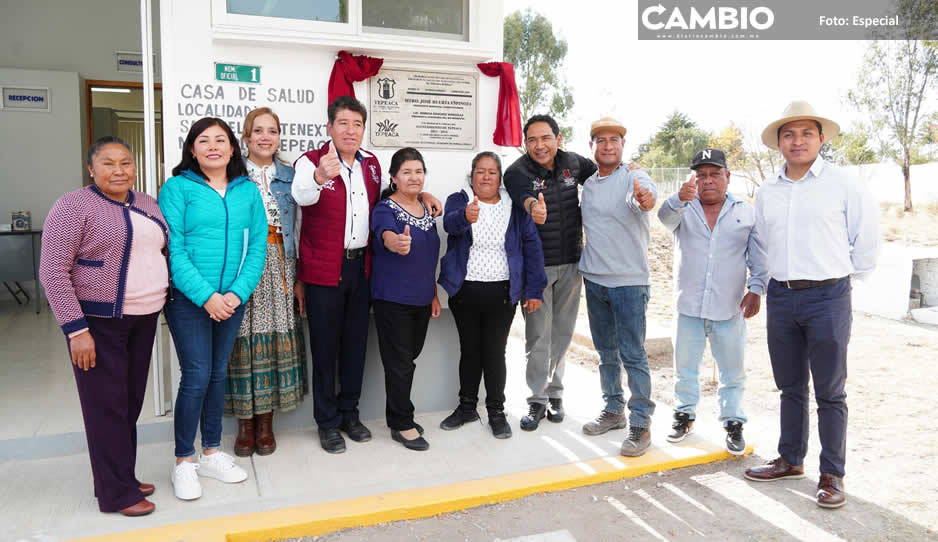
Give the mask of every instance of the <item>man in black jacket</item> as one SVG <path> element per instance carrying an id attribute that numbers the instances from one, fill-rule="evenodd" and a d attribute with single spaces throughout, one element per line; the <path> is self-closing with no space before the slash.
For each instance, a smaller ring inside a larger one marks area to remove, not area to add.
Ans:
<path id="1" fill-rule="evenodd" d="M 578 187 L 596 171 L 596 164 L 578 154 L 559 150 L 562 140 L 556 120 L 546 115 L 535 115 L 528 120 L 524 127 L 526 155 L 518 159 L 505 171 L 504 182 L 513 202 L 531 215 L 538 228 L 543 246 L 548 285 L 544 292 L 544 303 L 537 312 L 526 314 L 526 379 L 532 394 L 528 399 L 529 413 L 521 419 L 521 430 L 533 431 L 545 416 L 554 423 L 562 421 L 564 413 L 562 404 L 564 357 L 573 335 L 580 300 L 581 276 L 577 268 L 582 248 L 582 222 L 579 203 Z"/>

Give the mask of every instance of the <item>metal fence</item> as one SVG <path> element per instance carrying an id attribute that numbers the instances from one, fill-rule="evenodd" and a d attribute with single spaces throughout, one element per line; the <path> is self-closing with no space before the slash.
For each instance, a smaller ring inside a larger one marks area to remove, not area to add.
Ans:
<path id="1" fill-rule="evenodd" d="M 662 199 L 673 193 L 678 191 L 680 186 L 685 182 L 690 171 L 688 168 L 647 168 L 645 169 L 656 185 L 658 190 L 659 198 Z"/>

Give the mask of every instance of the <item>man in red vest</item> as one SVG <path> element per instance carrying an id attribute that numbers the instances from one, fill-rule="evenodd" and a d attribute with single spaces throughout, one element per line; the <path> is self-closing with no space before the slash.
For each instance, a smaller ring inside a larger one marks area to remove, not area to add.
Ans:
<path id="1" fill-rule="evenodd" d="M 296 161 L 292 195 L 303 210 L 297 276 L 305 285 L 305 299 L 313 361 L 313 383 L 314 414 L 322 447 L 329 453 L 341 453 L 346 449 L 341 430 L 357 443 L 371 440 L 371 433 L 359 420 L 358 404 L 361 392 L 365 360 L 370 299 L 369 283 L 371 256 L 369 245 L 371 212 L 387 184 L 382 178 L 380 165 L 375 155 L 361 148 L 367 112 L 363 104 L 352 96 L 340 96 L 329 105 L 327 127 L 331 140 L 318 149 L 307 152 Z M 421 197 L 436 217 L 442 209 L 439 200 L 425 192 Z M 336 376 L 340 384 L 336 390 Z"/>

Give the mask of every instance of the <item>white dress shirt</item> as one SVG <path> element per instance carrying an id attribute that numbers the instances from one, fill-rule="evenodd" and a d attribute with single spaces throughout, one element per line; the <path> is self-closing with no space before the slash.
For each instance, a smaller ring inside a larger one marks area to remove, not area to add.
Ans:
<path id="1" fill-rule="evenodd" d="M 875 268 L 880 242 L 879 209 L 869 190 L 857 179 L 841 168 L 829 163 L 818 157 L 801 180 L 793 181 L 787 176 L 785 166 L 761 187 L 756 198 L 756 228 L 765 241 L 768 255 L 767 264 L 770 276 L 778 281 L 795 280 L 825 280 L 852 275 L 862 279 Z"/>
<path id="2" fill-rule="evenodd" d="M 347 164 L 339 157 L 342 166 L 340 176 L 346 187 L 346 211 L 344 248 L 349 249 L 363 248 L 367 246 L 369 236 L 370 208 L 362 167 L 362 162 L 366 155 L 374 156 L 367 151 L 360 149 L 356 154 L 356 158 L 351 165 Z M 333 178 L 320 185 L 315 181 L 314 174 L 316 167 L 305 155 L 299 158 L 295 165 L 295 174 L 291 190 L 293 197 L 300 206 L 316 205 L 323 190 L 335 190 Z M 382 191 L 390 185 L 385 175 L 378 191 Z M 330 146 L 335 144 L 330 141 Z"/>

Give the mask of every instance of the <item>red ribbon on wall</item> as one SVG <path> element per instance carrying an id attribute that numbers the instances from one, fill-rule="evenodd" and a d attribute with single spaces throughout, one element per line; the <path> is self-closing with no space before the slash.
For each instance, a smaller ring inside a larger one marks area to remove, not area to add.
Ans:
<path id="1" fill-rule="evenodd" d="M 493 141 L 496 145 L 518 147 L 522 145 L 522 140 L 520 110 L 520 101 L 516 85 L 513 64 L 505 62 L 491 62 L 477 64 L 482 73 L 491 77 L 500 77 L 499 93 L 496 120 L 496 126 L 493 136 Z"/>
<path id="2" fill-rule="evenodd" d="M 378 72 L 385 59 L 361 55 L 354 56 L 345 51 L 339 51 L 330 76 L 328 87 L 328 100 L 330 104 L 338 97 L 346 95 L 355 97 L 353 83 L 365 80 Z"/>

